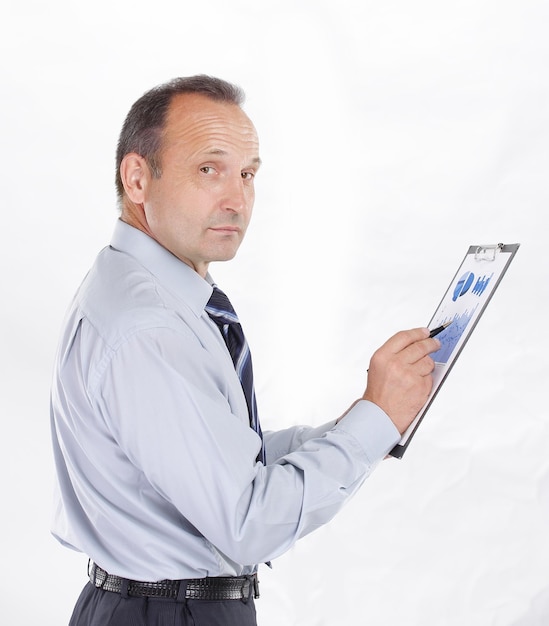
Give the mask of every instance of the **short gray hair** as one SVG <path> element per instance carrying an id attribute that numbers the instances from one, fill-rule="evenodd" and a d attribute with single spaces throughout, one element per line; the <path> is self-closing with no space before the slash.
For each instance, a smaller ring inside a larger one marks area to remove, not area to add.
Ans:
<path id="1" fill-rule="evenodd" d="M 116 186 L 119 203 L 123 199 L 124 190 L 120 174 L 120 165 L 125 155 L 134 152 L 143 157 L 149 166 L 154 177 L 159 178 L 162 173 L 160 159 L 162 133 L 164 129 L 167 115 L 172 99 L 176 96 L 182 94 L 200 94 L 212 100 L 240 106 L 244 103 L 245 95 L 241 88 L 221 79 L 206 75 L 175 78 L 148 91 L 134 103 L 125 119 L 118 141 L 116 156 Z"/>

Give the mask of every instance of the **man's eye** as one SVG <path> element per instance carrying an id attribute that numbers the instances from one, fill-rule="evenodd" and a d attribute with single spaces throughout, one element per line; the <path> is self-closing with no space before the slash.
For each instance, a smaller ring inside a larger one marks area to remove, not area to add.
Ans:
<path id="1" fill-rule="evenodd" d="M 255 175 L 254 172 L 242 172 L 241 174 L 242 178 L 246 180 L 250 180 L 254 178 Z"/>
<path id="2" fill-rule="evenodd" d="M 213 172 L 214 171 L 212 167 L 210 166 L 202 166 L 200 169 L 200 171 L 206 174 L 209 174 Z"/>

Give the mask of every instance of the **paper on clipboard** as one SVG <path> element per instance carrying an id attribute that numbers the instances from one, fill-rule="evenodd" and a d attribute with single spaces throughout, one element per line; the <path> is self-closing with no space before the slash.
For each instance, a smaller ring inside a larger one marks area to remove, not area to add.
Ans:
<path id="1" fill-rule="evenodd" d="M 485 309 L 515 254 L 520 244 L 498 244 L 491 246 L 470 246 L 465 257 L 427 327 L 432 329 L 451 321 L 450 325 L 437 336 L 441 343 L 440 349 L 431 355 L 435 362 L 435 369 L 433 373 L 433 388 L 427 401 L 401 439 L 389 454 L 400 459 L 406 450 L 422 419 L 429 408 Z"/>

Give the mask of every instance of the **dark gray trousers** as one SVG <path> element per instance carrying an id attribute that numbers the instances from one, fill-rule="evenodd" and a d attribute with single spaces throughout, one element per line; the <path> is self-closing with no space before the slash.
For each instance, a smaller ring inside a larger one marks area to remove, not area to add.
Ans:
<path id="1" fill-rule="evenodd" d="M 89 582 L 83 590 L 76 604 L 69 626 L 257 626 L 254 600 L 252 594 L 248 599 L 215 601 L 203 600 L 178 600 L 155 598 L 130 597 L 96 588 Z"/>

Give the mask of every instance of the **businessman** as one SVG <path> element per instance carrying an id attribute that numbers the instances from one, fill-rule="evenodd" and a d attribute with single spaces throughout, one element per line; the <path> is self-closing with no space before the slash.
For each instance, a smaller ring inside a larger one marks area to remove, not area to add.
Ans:
<path id="1" fill-rule="evenodd" d="M 289 549 L 298 539 L 329 521 L 398 441 L 427 398 L 431 388 L 433 364 L 429 354 L 440 346 L 425 327 L 399 332 L 377 350 L 370 361 L 366 389 L 342 417 L 320 426 L 262 432 L 254 391 L 251 354 L 239 319 L 227 296 L 209 274 L 210 262 L 232 260 L 245 236 L 254 203 L 254 181 L 261 165 L 257 132 L 242 107 L 243 95 L 239 88 L 219 79 L 203 75 L 176 79 L 148 91 L 130 109 L 118 142 L 116 176 L 120 212 L 110 244 L 101 251 L 69 307 L 62 331 L 55 366 L 51 398 L 52 436 L 56 470 L 56 501 L 52 532 L 60 542 L 89 556 L 88 580 L 74 610 L 70 626 L 254 625 L 258 564 L 269 562 Z"/>

